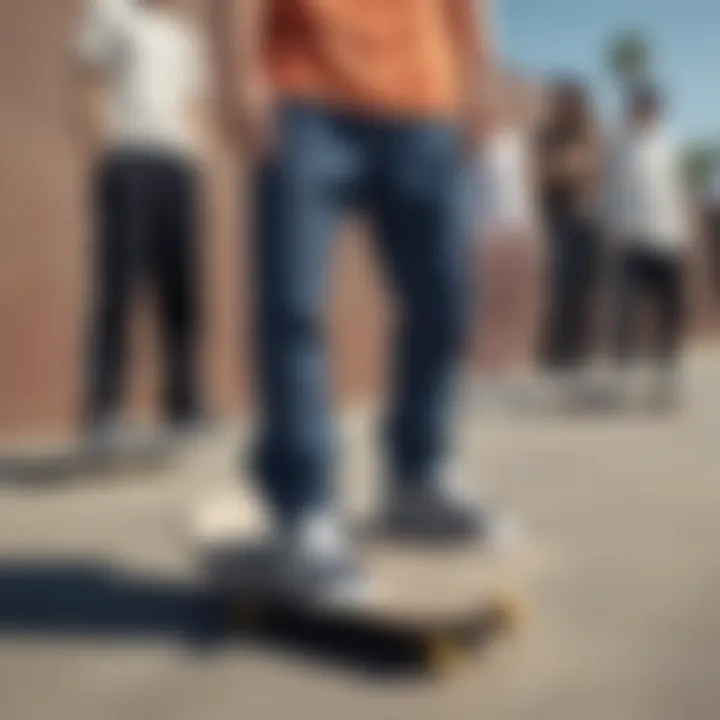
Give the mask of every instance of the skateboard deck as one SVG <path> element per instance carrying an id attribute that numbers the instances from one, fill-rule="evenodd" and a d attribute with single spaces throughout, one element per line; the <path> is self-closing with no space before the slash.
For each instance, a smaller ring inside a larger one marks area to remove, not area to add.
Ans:
<path id="1" fill-rule="evenodd" d="M 482 641 L 502 631 L 518 629 L 527 615 L 525 580 L 533 563 L 527 550 L 518 547 L 504 552 L 492 552 L 477 543 L 437 547 L 384 538 L 366 530 L 357 534 L 357 549 L 374 586 L 370 598 L 352 606 L 331 609 L 285 600 L 270 590 L 266 524 L 247 505 L 239 512 L 234 529 L 213 533 L 206 521 L 199 538 L 202 574 L 219 600 L 224 619 L 233 628 L 246 632 L 263 631 L 279 623 L 295 622 L 311 627 L 349 629 L 368 637 L 381 638 L 403 646 L 421 669 L 435 675 L 446 673 Z M 230 513 L 226 508 L 220 511 L 227 519 Z"/>

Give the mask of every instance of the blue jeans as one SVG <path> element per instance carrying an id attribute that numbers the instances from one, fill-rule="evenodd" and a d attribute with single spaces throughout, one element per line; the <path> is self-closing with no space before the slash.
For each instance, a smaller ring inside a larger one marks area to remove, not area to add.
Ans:
<path id="1" fill-rule="evenodd" d="M 383 120 L 344 114 L 314 105 L 292 104 L 278 112 L 278 150 L 254 177 L 253 203 L 257 224 L 253 237 L 255 383 L 259 433 L 254 455 L 254 469 L 271 507 L 286 521 L 302 510 L 332 502 L 335 452 L 322 324 L 330 251 L 338 223 L 348 211 L 360 209 L 369 216 L 386 275 L 397 300 L 399 312 L 390 406 L 385 431 L 389 469 L 397 482 L 422 482 L 449 451 L 450 410 L 457 365 L 464 347 L 470 305 L 467 291 L 469 226 L 466 222 L 464 172 L 460 142 L 453 126 L 439 122 Z"/>

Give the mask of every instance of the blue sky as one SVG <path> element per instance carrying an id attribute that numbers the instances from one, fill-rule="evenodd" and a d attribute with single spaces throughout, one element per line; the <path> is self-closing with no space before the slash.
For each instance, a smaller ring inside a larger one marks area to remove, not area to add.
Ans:
<path id="1" fill-rule="evenodd" d="M 497 45 L 506 62 L 532 76 L 566 70 L 578 72 L 590 80 L 597 93 L 604 113 L 611 113 L 614 101 L 613 84 L 603 64 L 603 52 L 608 38 L 619 31 L 630 29 L 642 30 L 655 45 L 656 75 L 671 99 L 674 126 L 682 139 L 720 139 L 720 0 L 493 0 Z"/>

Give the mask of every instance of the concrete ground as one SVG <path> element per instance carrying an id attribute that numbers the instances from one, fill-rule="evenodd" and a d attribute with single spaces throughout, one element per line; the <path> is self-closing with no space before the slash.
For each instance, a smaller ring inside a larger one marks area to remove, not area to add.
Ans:
<path id="1" fill-rule="evenodd" d="M 553 550 L 554 562 L 535 591 L 533 620 L 515 639 L 484 652 L 456 677 L 440 684 L 372 672 L 374 666 L 337 658 L 332 649 L 313 648 L 313 642 L 251 644 L 238 641 L 208 648 L 195 642 L 208 619 L 197 599 L 192 580 L 192 544 L 187 532 L 194 506 L 231 485 L 235 441 L 228 433 L 190 449 L 166 472 L 111 479 L 90 478 L 56 487 L 6 487 L 0 490 L 0 712 L 1 720 L 223 720 L 227 718 L 435 718 L 565 720 L 712 720 L 720 717 L 720 521 L 720 356 L 706 353 L 692 361 L 687 408 L 672 418 L 472 415 L 464 424 L 464 456 L 492 496 L 518 513 L 530 532 Z M 374 477 L 369 424 L 361 418 L 347 424 L 348 487 L 361 495 L 364 478 Z"/>

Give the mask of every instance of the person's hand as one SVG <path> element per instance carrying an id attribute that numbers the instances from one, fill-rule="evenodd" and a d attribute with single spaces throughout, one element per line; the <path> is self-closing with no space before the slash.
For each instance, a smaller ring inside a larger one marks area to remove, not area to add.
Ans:
<path id="1" fill-rule="evenodd" d="M 107 146 L 108 134 L 105 124 L 95 118 L 79 112 L 76 117 L 72 118 L 69 130 L 70 147 L 74 156 L 82 162 L 91 164 L 100 155 Z"/>
<path id="2" fill-rule="evenodd" d="M 246 73 L 231 101 L 229 112 L 229 130 L 232 138 L 242 152 L 255 161 L 261 160 L 275 149 L 275 127 L 274 98 L 269 84 L 261 72 Z"/>

